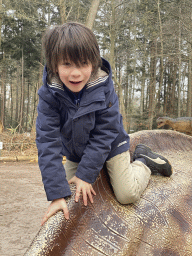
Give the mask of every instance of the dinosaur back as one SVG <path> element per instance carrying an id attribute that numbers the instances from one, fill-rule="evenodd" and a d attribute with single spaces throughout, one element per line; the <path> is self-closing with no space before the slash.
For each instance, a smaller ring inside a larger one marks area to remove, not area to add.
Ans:
<path id="1" fill-rule="evenodd" d="M 73 193 L 72 197 L 68 200 L 68 205 L 70 213 L 70 220 L 66 221 L 63 216 L 63 212 L 59 212 L 48 220 L 40 230 L 27 251 L 25 256 L 47 255 L 52 256 L 60 256 L 93 255 L 97 256 L 104 255 L 128 255 L 143 256 L 166 255 L 192 255 L 192 145 L 192 137 L 174 131 L 156 130 L 151 131 L 143 131 L 135 133 L 131 135 L 131 156 L 137 143 L 143 143 L 148 145 L 155 151 L 167 157 L 173 166 L 173 174 L 170 178 L 159 176 L 152 176 L 147 188 L 138 202 L 130 205 L 122 205 L 116 200 L 110 185 L 108 176 L 105 169 L 102 170 L 100 175 L 93 186 L 97 194 L 94 198 L 94 204 L 89 203 L 87 207 L 83 206 L 82 197 L 79 203 L 75 203 L 74 199 L 75 187 L 71 187 Z"/>

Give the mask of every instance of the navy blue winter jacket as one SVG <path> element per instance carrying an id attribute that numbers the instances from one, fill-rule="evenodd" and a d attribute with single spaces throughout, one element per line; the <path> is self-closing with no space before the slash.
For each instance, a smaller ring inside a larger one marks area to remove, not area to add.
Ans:
<path id="1" fill-rule="evenodd" d="M 36 142 L 38 150 L 39 164 L 46 193 L 48 200 L 53 200 L 71 195 L 70 187 L 66 179 L 66 176 L 62 161 L 64 155 L 70 160 L 79 163 L 76 174 L 77 177 L 89 183 L 93 183 L 96 179 L 106 160 L 129 149 L 129 137 L 125 131 L 122 124 L 122 117 L 119 112 L 118 98 L 114 90 L 111 68 L 108 62 L 103 59 L 103 64 L 109 72 L 109 76 L 101 77 L 92 82 L 88 83 L 83 91 L 82 97 L 79 106 L 75 105 L 69 96 L 63 85 L 55 83 L 48 84 L 47 70 L 45 66 L 43 77 L 43 86 L 39 89 L 39 93 L 38 115 L 36 123 L 36 134 L 37 132 Z"/>

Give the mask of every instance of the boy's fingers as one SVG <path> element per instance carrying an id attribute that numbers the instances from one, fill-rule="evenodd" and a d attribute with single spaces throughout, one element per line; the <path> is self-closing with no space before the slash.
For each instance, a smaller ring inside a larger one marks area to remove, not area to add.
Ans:
<path id="1" fill-rule="evenodd" d="M 69 212 L 67 206 L 63 208 L 64 215 L 67 220 L 69 219 Z"/>
<path id="2" fill-rule="evenodd" d="M 64 212 L 65 219 L 67 219 L 68 221 L 69 217 L 69 212 L 67 211 L 68 212 Z"/>
<path id="3" fill-rule="evenodd" d="M 89 199 L 92 204 L 93 202 L 93 198 L 91 192 L 91 190 L 88 194 Z"/>
<path id="4" fill-rule="evenodd" d="M 46 221 L 46 218 L 44 217 L 41 222 L 41 226 L 43 226 Z"/>
<path id="5" fill-rule="evenodd" d="M 48 213 L 46 213 L 43 218 L 41 222 L 41 226 L 45 224 L 44 223 L 48 220 L 49 216 L 46 214 Z"/>
<path id="6" fill-rule="evenodd" d="M 95 195 L 96 195 L 96 193 L 93 188 L 91 188 L 91 192 Z"/>
<path id="7" fill-rule="evenodd" d="M 51 213 L 50 211 L 47 211 L 44 216 L 42 220 L 41 225 L 42 225 L 56 212 Z"/>
<path id="8" fill-rule="evenodd" d="M 87 192 L 85 191 L 83 191 L 83 201 L 85 206 L 87 206 Z"/>
<path id="9" fill-rule="evenodd" d="M 57 199 L 59 200 L 52 201 L 52 202 L 49 207 L 45 214 L 44 215 L 44 216 L 41 222 L 41 226 L 44 225 L 45 222 L 52 216 L 60 210 L 63 210 L 64 215 L 66 219 L 69 219 L 69 213 L 66 201 L 63 199 Z"/>
<path id="10" fill-rule="evenodd" d="M 76 192 L 75 201 L 78 202 L 79 201 L 80 193 L 80 192 L 77 188 Z"/>

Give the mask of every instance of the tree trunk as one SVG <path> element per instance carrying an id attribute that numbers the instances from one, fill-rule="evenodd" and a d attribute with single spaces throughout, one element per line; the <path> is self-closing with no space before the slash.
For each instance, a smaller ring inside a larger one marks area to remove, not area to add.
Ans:
<path id="1" fill-rule="evenodd" d="M 187 99 L 188 101 L 187 104 L 188 102 L 187 107 L 187 116 L 191 117 L 192 115 L 192 48 L 190 44 L 189 45 L 189 61 L 188 68 L 189 72 L 188 70 L 189 75 L 188 80 L 188 92 Z"/>
<path id="2" fill-rule="evenodd" d="M 1 91 L 1 118 L 0 123 L 1 129 L 3 132 L 5 120 L 5 92 L 6 94 L 5 85 L 5 68 L 3 68 L 2 71 L 2 76 Z"/>
<path id="3" fill-rule="evenodd" d="M 10 90 L 11 96 L 10 94 L 11 98 L 11 112 L 10 110 L 11 114 L 10 112 L 11 120 L 11 126 L 13 126 L 13 86 L 12 81 L 11 79 Z"/>
<path id="4" fill-rule="evenodd" d="M 32 124 L 31 133 L 35 133 L 36 126 L 36 122 L 34 121 L 36 121 L 37 113 L 37 102 L 38 100 L 37 95 L 38 85 L 37 83 L 34 89 L 33 100 L 33 104 L 32 108 L 33 106 L 32 113 Z"/>
<path id="5" fill-rule="evenodd" d="M 164 97 L 163 112 L 164 117 L 165 116 L 167 112 L 167 96 L 168 98 L 167 93 L 167 88 L 166 90 L 167 84 L 167 79 L 168 81 L 167 75 L 165 75 L 164 82 Z"/>
<path id="6" fill-rule="evenodd" d="M 179 77 L 178 81 L 179 79 L 178 84 L 178 117 L 182 116 L 181 115 L 181 6 L 179 9 L 179 45 L 178 49 L 179 53 L 178 52 L 179 56 Z"/>
<path id="7" fill-rule="evenodd" d="M 66 16 L 66 1 L 64 0 L 60 0 L 60 12 L 61 24 L 63 24 L 67 21 Z"/>
<path id="8" fill-rule="evenodd" d="M 111 41 L 110 48 L 110 62 L 112 69 L 112 70 L 115 75 L 115 4 L 114 0 L 111 1 L 112 12 L 111 16 L 110 33 L 110 43 Z"/>
<path id="9" fill-rule="evenodd" d="M 175 114 L 175 93 L 176 85 L 177 71 L 177 67 L 176 63 L 175 66 L 173 63 L 173 70 L 172 74 L 173 78 L 172 91 L 170 96 L 171 100 L 170 98 L 171 103 L 171 107 L 170 112 L 173 117 Z"/>
<path id="10" fill-rule="evenodd" d="M 158 0 L 157 4 L 158 6 L 158 16 L 159 20 L 160 36 L 161 47 L 160 54 L 160 75 L 159 84 L 159 88 L 156 99 L 157 99 L 158 103 L 158 112 L 160 108 L 160 95 L 163 84 L 163 76 L 164 72 L 163 57 L 163 39 L 162 24 L 161 20 L 160 7 L 160 1 Z"/>
<path id="11" fill-rule="evenodd" d="M 144 110 L 145 94 L 144 95 L 145 88 L 146 74 L 146 70 L 147 56 L 146 51 L 147 47 L 146 42 L 146 38 L 144 38 L 144 54 L 142 60 L 143 64 L 142 65 L 142 76 L 141 87 L 141 91 L 140 108 L 140 114 L 142 118 L 144 114 Z M 148 23 L 147 19 L 146 18 L 145 23 L 146 28 Z M 146 13 L 148 9 L 148 6 L 146 6 Z"/>
<path id="12" fill-rule="evenodd" d="M 90 8 L 88 14 L 86 24 L 87 27 L 91 29 L 93 28 L 94 22 L 96 17 L 100 2 L 100 0 L 93 0 Z"/>
<path id="13" fill-rule="evenodd" d="M 29 120 L 31 117 L 30 113 L 29 115 L 30 103 L 30 96 L 29 89 L 30 85 L 29 87 L 29 82 L 28 80 L 27 87 L 27 100 L 26 115 L 25 126 L 25 130 L 28 131 Z"/>
<path id="14" fill-rule="evenodd" d="M 0 0 L 0 28 L 3 28 L 2 27 L 2 21 L 3 11 L 2 4 L 2 0 Z M 1 29 L 0 30 L 0 53 L 1 51 Z"/>
<path id="15" fill-rule="evenodd" d="M 1 76 L 2 80 L 1 87 L 1 92 L 0 96 L 1 96 L 0 102 L 1 106 L 1 114 L 0 125 L 0 129 L 1 133 L 3 131 L 4 123 L 4 99 L 5 101 L 4 96 L 4 81 L 5 71 L 3 67 L 1 70 Z M 2 52 L 1 45 L 1 36 L 2 20 L 2 15 L 3 11 L 2 8 L 2 0 L 0 0 L 0 52 Z M 3 56 L 4 58 L 4 55 Z"/>
<path id="16" fill-rule="evenodd" d="M 110 62 L 112 69 L 114 78 L 114 82 L 118 85 L 118 91 L 120 107 L 120 111 L 123 117 L 123 121 L 124 127 L 126 130 L 127 124 L 125 110 L 125 108 L 123 96 L 123 92 L 122 88 L 121 81 L 118 81 L 116 72 L 115 67 L 115 37 L 116 33 L 115 28 L 115 1 L 113 0 L 111 2 L 111 6 L 112 10 L 111 17 L 110 36 L 110 42 L 111 40 L 110 50 Z"/>
<path id="17" fill-rule="evenodd" d="M 144 109 L 144 97 L 145 83 L 145 63 L 143 63 L 142 68 L 142 78 L 141 87 L 141 91 L 140 106 L 140 113 L 141 117 L 143 117 Z"/>
<path id="18" fill-rule="evenodd" d="M 129 132 L 130 130 L 130 122 L 128 122 L 128 105 L 129 103 L 128 96 L 129 80 L 128 64 L 129 66 L 128 61 L 127 59 L 127 65 L 126 80 L 124 90 L 124 101 L 125 115 L 126 119 L 125 121 L 126 123 L 124 129 L 125 127 L 126 132 Z"/>
<path id="19" fill-rule="evenodd" d="M 3 75 L 3 70 L 1 70 L 2 83 L 1 86 L 1 93 L 0 95 L 1 99 L 0 97 L 1 112 L 0 127 L 0 133 L 4 132 L 3 131 L 4 123 L 3 119 L 4 121 L 4 101 L 3 97 L 4 99 L 3 94 L 4 96 L 3 91 L 4 84 L 3 86 L 4 81 L 3 83 L 3 79 L 4 73 Z M 1 35 L 2 19 L 2 0 L 0 0 L 0 53 L 1 51 Z"/>
<path id="20" fill-rule="evenodd" d="M 48 5 L 48 26 L 52 25 L 51 24 L 51 14 L 50 11 L 51 13 L 50 8 L 50 4 L 51 6 L 50 0 L 49 0 Z"/>
<path id="21" fill-rule="evenodd" d="M 151 44 L 151 55 L 150 72 L 150 76 L 149 93 L 149 124 L 149 128 L 151 131 L 153 124 L 154 113 L 155 105 L 155 98 L 156 80 L 156 47 L 157 41 L 155 40 L 153 40 Z"/>
<path id="22" fill-rule="evenodd" d="M 20 111 L 20 115 L 19 128 L 19 132 L 21 132 L 23 125 L 23 120 L 24 104 L 24 62 L 23 47 L 22 49 L 22 57 L 21 62 L 22 72 L 21 87 L 21 100 Z"/>
<path id="23" fill-rule="evenodd" d="M 18 64 L 17 71 L 17 78 L 16 93 L 16 99 L 15 103 L 16 101 L 15 112 L 15 121 L 18 126 L 19 120 L 19 89 L 17 85 L 20 83 L 19 74 L 19 70 L 20 66 Z"/>
<path id="24" fill-rule="evenodd" d="M 146 55 L 146 42 L 144 39 L 144 55 L 142 61 L 143 61 L 142 68 L 142 75 L 141 88 L 141 92 L 140 107 L 140 113 L 141 117 L 143 117 L 144 111 L 144 100 L 145 96 L 144 93 L 145 89 L 146 73 L 146 64 L 147 60 Z"/>

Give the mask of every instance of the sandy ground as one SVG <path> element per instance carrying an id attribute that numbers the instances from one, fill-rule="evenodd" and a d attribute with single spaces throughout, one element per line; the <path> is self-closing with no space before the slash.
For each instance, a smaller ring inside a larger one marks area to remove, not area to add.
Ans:
<path id="1" fill-rule="evenodd" d="M 40 228 L 41 219 L 49 204 L 47 201 L 43 185 L 41 179 L 41 175 L 37 164 L 25 162 L 13 162 L 9 163 L 0 163 L 0 232 L 1 236 L 0 243 L 0 256 L 19 256 L 23 255 Z"/>

